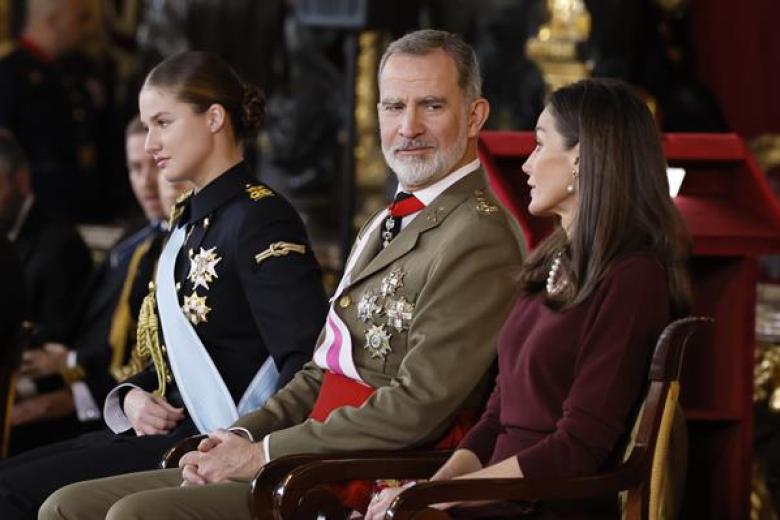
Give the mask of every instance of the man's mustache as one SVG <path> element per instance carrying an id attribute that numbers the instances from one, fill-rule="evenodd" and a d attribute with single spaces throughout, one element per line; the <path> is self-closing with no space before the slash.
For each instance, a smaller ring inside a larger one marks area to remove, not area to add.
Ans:
<path id="1" fill-rule="evenodd" d="M 393 147 L 392 150 L 394 152 L 403 151 L 407 151 L 430 148 L 434 148 L 433 144 L 423 140 L 411 139 Z"/>

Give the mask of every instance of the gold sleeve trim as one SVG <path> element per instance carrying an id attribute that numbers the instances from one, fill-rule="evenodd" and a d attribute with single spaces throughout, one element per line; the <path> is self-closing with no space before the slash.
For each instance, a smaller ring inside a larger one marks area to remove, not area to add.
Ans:
<path id="1" fill-rule="evenodd" d="M 306 246 L 302 244 L 291 243 L 287 242 L 277 242 L 270 244 L 269 248 L 255 255 L 255 260 L 258 264 L 267 259 L 273 257 L 278 257 L 285 256 L 292 252 L 300 254 L 305 254 L 306 250 Z"/>

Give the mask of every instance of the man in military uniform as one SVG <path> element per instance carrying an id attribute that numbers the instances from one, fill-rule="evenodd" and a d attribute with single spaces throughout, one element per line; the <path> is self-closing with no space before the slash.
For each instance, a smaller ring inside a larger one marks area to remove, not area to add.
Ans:
<path id="1" fill-rule="evenodd" d="M 126 155 L 130 183 L 137 201 L 143 210 L 148 223 L 116 245 L 91 278 L 77 329 L 66 342 L 47 342 L 42 348 L 30 350 L 24 354 L 21 375 L 31 378 L 23 383 L 27 388 L 35 383 L 32 379 L 62 374 L 67 384 L 63 387 L 21 400 L 13 407 L 11 454 L 71 437 L 100 427 L 101 408 L 106 395 L 117 382 L 131 374 L 121 368 L 128 358 L 135 334 L 135 319 L 144 293 L 133 294 L 136 278 L 141 278 L 143 288 L 149 283 L 162 240 L 164 213 L 158 193 L 158 169 L 151 157 L 144 150 L 145 130 L 136 117 L 126 128 Z"/>
<path id="2" fill-rule="evenodd" d="M 516 274 L 522 252 L 505 213 L 488 193 L 477 155 L 477 136 L 488 115 L 488 102 L 481 97 L 478 66 L 472 49 L 452 34 L 428 30 L 415 32 L 391 44 L 380 65 L 380 123 L 383 151 L 402 188 L 392 206 L 374 216 L 361 230 L 332 303 L 312 361 L 260 409 L 239 419 L 230 431 L 218 430 L 179 461 L 185 469 L 159 470 L 75 484 L 53 494 L 40 509 L 40 518 L 88 518 L 109 516 L 113 518 L 251 518 L 246 482 L 269 460 L 285 455 L 307 452 L 323 453 L 365 449 L 400 450 L 432 443 L 446 433 L 459 411 L 478 406 L 481 383 L 495 355 L 498 332 L 514 299 Z"/>
<path id="3" fill-rule="evenodd" d="M 89 26 L 90 16 L 85 0 L 28 0 L 25 23 L 20 39 L 0 60 L 0 125 L 12 131 L 28 157 L 34 190 L 41 201 L 49 210 L 75 218 L 80 218 L 87 208 L 84 203 L 97 185 L 94 178 L 97 171 L 97 153 L 93 113 L 90 96 L 81 83 L 68 76 L 60 65 L 59 59 L 82 40 Z"/>

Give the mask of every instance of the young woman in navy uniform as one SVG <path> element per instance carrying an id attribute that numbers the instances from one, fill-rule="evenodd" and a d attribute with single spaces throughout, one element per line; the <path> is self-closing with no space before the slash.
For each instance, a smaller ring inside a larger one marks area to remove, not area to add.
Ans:
<path id="1" fill-rule="evenodd" d="M 212 53 L 187 52 L 165 60 L 149 73 L 139 96 L 141 119 L 147 127 L 146 148 L 168 181 L 190 181 L 195 189 L 177 203 L 171 215 L 171 234 L 158 262 L 156 278 L 139 316 L 139 346 L 149 359 L 149 368 L 116 388 L 105 401 L 104 418 L 112 432 L 100 432 L 33 451 L 0 464 L 0 518 L 32 518 L 41 502 L 55 489 L 77 481 L 155 468 L 165 450 L 187 435 L 229 426 L 237 416 L 260 404 L 309 360 L 327 308 L 319 271 L 300 218 L 284 197 L 256 181 L 243 159 L 242 141 L 254 134 L 261 124 L 266 102 L 257 87 L 244 84 L 229 66 Z"/>

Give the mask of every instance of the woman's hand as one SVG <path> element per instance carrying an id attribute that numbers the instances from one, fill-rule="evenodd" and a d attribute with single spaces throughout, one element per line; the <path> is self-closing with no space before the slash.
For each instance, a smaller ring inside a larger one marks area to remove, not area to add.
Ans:
<path id="1" fill-rule="evenodd" d="M 409 483 L 408 485 L 383 489 L 381 492 L 375 495 L 369 504 L 367 511 L 364 517 L 365 520 L 383 520 L 386 512 L 395 498 L 406 489 L 414 485 L 414 483 Z"/>
<path id="2" fill-rule="evenodd" d="M 184 418 L 184 409 L 173 407 L 162 397 L 157 396 L 135 387 L 126 395 L 124 403 L 124 411 L 130 422 L 132 427 L 138 436 L 161 434 L 167 434 L 174 428 L 176 424 Z"/>

